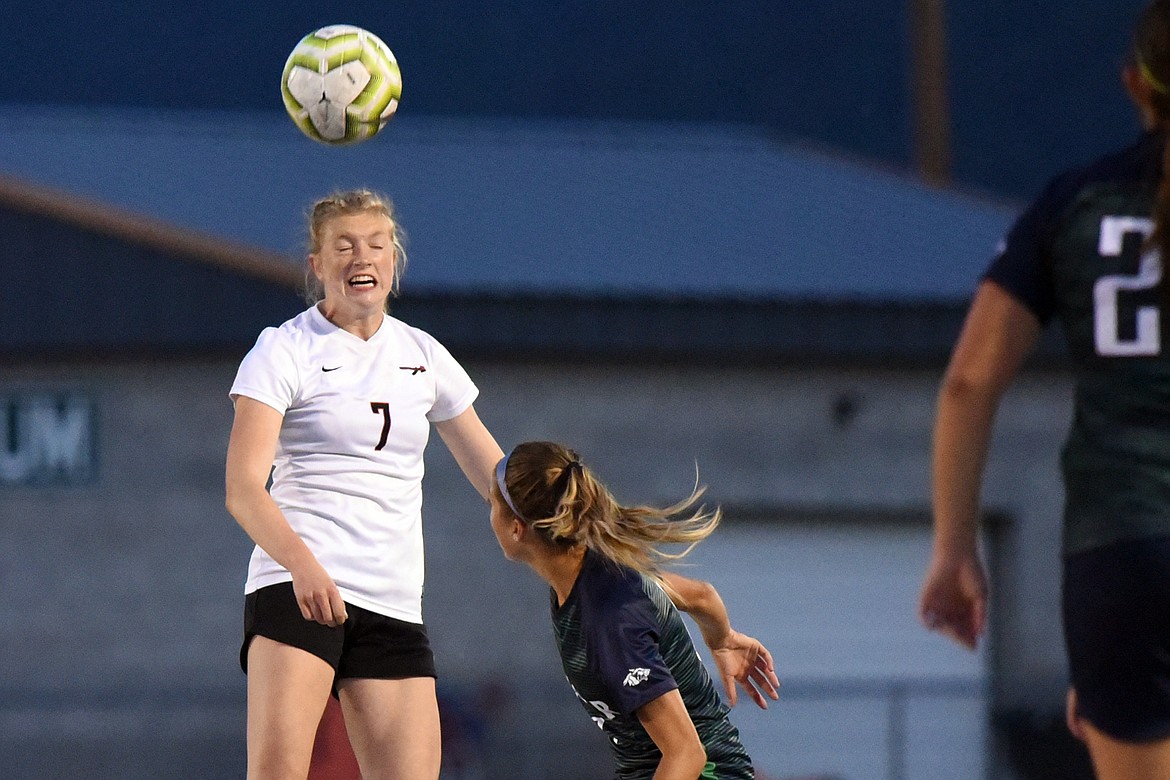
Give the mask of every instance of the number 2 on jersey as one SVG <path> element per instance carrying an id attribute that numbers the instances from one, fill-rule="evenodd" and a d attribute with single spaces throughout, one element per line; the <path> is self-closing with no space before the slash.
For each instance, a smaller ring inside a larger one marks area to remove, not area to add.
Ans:
<path id="1" fill-rule="evenodd" d="M 391 419 L 388 402 L 370 402 L 371 409 L 374 414 L 381 414 L 383 418 L 381 434 L 378 443 L 375 448 L 376 452 L 382 450 L 387 443 L 388 435 L 391 425 Z"/>
<path id="2" fill-rule="evenodd" d="M 1163 268 L 1157 250 L 1142 249 L 1137 274 L 1111 274 L 1100 277 L 1094 284 L 1094 329 L 1096 354 L 1106 357 L 1148 356 L 1160 354 L 1160 313 L 1158 307 L 1153 305 L 1139 306 L 1136 311 L 1136 326 L 1133 338 L 1123 339 L 1120 334 L 1120 312 L 1119 301 L 1121 293 L 1153 289 L 1160 283 Z M 1121 255 L 1125 236 L 1134 233 L 1140 234 L 1144 243 L 1153 230 L 1152 221 L 1148 218 L 1113 216 L 1102 218 L 1098 250 L 1101 257 L 1116 257 Z"/>

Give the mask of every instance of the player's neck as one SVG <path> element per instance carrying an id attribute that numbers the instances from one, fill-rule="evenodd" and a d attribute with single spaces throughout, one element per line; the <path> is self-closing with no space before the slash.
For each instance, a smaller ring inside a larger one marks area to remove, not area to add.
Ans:
<path id="1" fill-rule="evenodd" d="M 331 306 L 325 301 L 318 302 L 318 309 L 332 324 L 364 340 L 368 340 L 378 331 L 384 320 L 384 308 L 357 307 Z"/>
<path id="2" fill-rule="evenodd" d="M 582 544 L 562 551 L 559 550 L 536 560 L 530 561 L 530 565 L 552 588 L 557 596 L 558 606 L 563 604 L 568 598 L 576 582 L 582 568 L 585 548 Z"/>

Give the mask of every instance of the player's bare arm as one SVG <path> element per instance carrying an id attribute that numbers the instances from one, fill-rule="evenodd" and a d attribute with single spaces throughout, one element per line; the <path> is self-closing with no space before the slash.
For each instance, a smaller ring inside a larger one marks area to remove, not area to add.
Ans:
<path id="1" fill-rule="evenodd" d="M 636 711 L 638 719 L 662 754 L 662 758 L 654 775 L 654 780 L 694 780 L 703 770 L 707 759 L 706 752 L 679 692 L 675 689 L 645 704 Z"/>
<path id="2" fill-rule="evenodd" d="M 294 532 L 266 488 L 283 416 L 270 406 L 245 396 L 236 398 L 236 411 L 227 451 L 225 481 L 226 507 L 250 538 L 292 574 L 294 587 L 303 617 L 330 626 L 340 625 L 346 618 L 345 606 L 336 585 L 298 534 Z"/>
<path id="3" fill-rule="evenodd" d="M 719 671 L 729 703 L 733 706 L 737 703 L 737 682 L 761 709 L 767 709 L 767 697 L 777 701 L 780 686 L 771 654 L 761 642 L 732 628 L 724 602 L 715 587 L 709 582 L 687 578 L 675 573 L 666 573 L 661 576 L 667 586 L 666 590 L 677 608 L 689 614 L 699 627 Z"/>
<path id="4" fill-rule="evenodd" d="M 986 615 L 986 582 L 977 547 L 980 487 L 994 419 L 1001 398 L 1040 334 L 1040 324 L 1028 309 L 994 282 L 983 282 L 978 291 L 942 383 L 935 426 L 932 471 L 934 519 L 934 551 L 920 600 L 919 611 L 924 625 L 947 636 L 973 650 L 984 630 Z"/>
<path id="5" fill-rule="evenodd" d="M 473 407 L 469 407 L 454 418 L 434 424 L 436 429 L 469 481 L 481 496 L 487 499 L 490 494 L 490 487 L 494 478 L 494 467 L 504 457 L 501 448 L 479 418 Z"/>

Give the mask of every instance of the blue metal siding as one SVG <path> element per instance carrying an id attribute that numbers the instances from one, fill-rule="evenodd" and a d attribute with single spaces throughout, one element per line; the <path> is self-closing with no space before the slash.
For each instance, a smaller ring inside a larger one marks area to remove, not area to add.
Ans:
<path id="1" fill-rule="evenodd" d="M 30 112 L 0 109 L 0 171 L 203 232 L 288 255 L 292 263 L 303 255 L 303 214 L 312 200 L 335 188 L 371 186 L 394 197 L 409 238 L 410 262 L 403 288 L 428 295 L 527 292 L 542 294 L 789 298 L 952 301 L 966 298 L 1014 213 L 1011 206 L 925 186 L 908 178 L 775 141 L 747 127 L 576 123 L 472 122 L 407 116 L 395 119 L 385 135 L 356 148 L 334 149 L 310 143 L 285 119 L 266 115 Z"/>
<path id="2" fill-rule="evenodd" d="M 234 274 L 212 264 L 144 248 L 43 217 L 0 209 L 0 235 L 6 236 L 0 262 L 4 284 L 0 314 L 0 352 L 13 355 L 165 353 L 175 351 L 246 350 L 264 325 L 281 322 L 304 307 L 296 290 L 243 274 Z"/>

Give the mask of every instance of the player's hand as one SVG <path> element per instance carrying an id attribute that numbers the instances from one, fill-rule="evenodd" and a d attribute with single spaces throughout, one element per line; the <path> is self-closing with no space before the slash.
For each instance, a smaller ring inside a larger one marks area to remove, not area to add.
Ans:
<path id="1" fill-rule="evenodd" d="M 292 572 L 294 592 L 302 614 L 304 618 L 331 627 L 341 626 L 347 618 L 346 606 L 335 583 L 325 570 L 318 564 L 304 570 Z"/>
<path id="2" fill-rule="evenodd" d="M 927 573 L 919 602 L 919 617 L 927 629 L 941 633 L 967 649 L 974 650 L 985 627 L 987 600 L 987 585 L 983 567 L 976 552 L 954 556 L 936 554 Z"/>
<path id="3" fill-rule="evenodd" d="M 771 654 L 758 640 L 732 629 L 718 648 L 712 648 L 713 658 L 721 676 L 730 706 L 735 706 L 737 699 L 737 682 L 761 709 L 767 709 L 766 696 L 777 701 L 780 683 L 775 672 Z"/>

